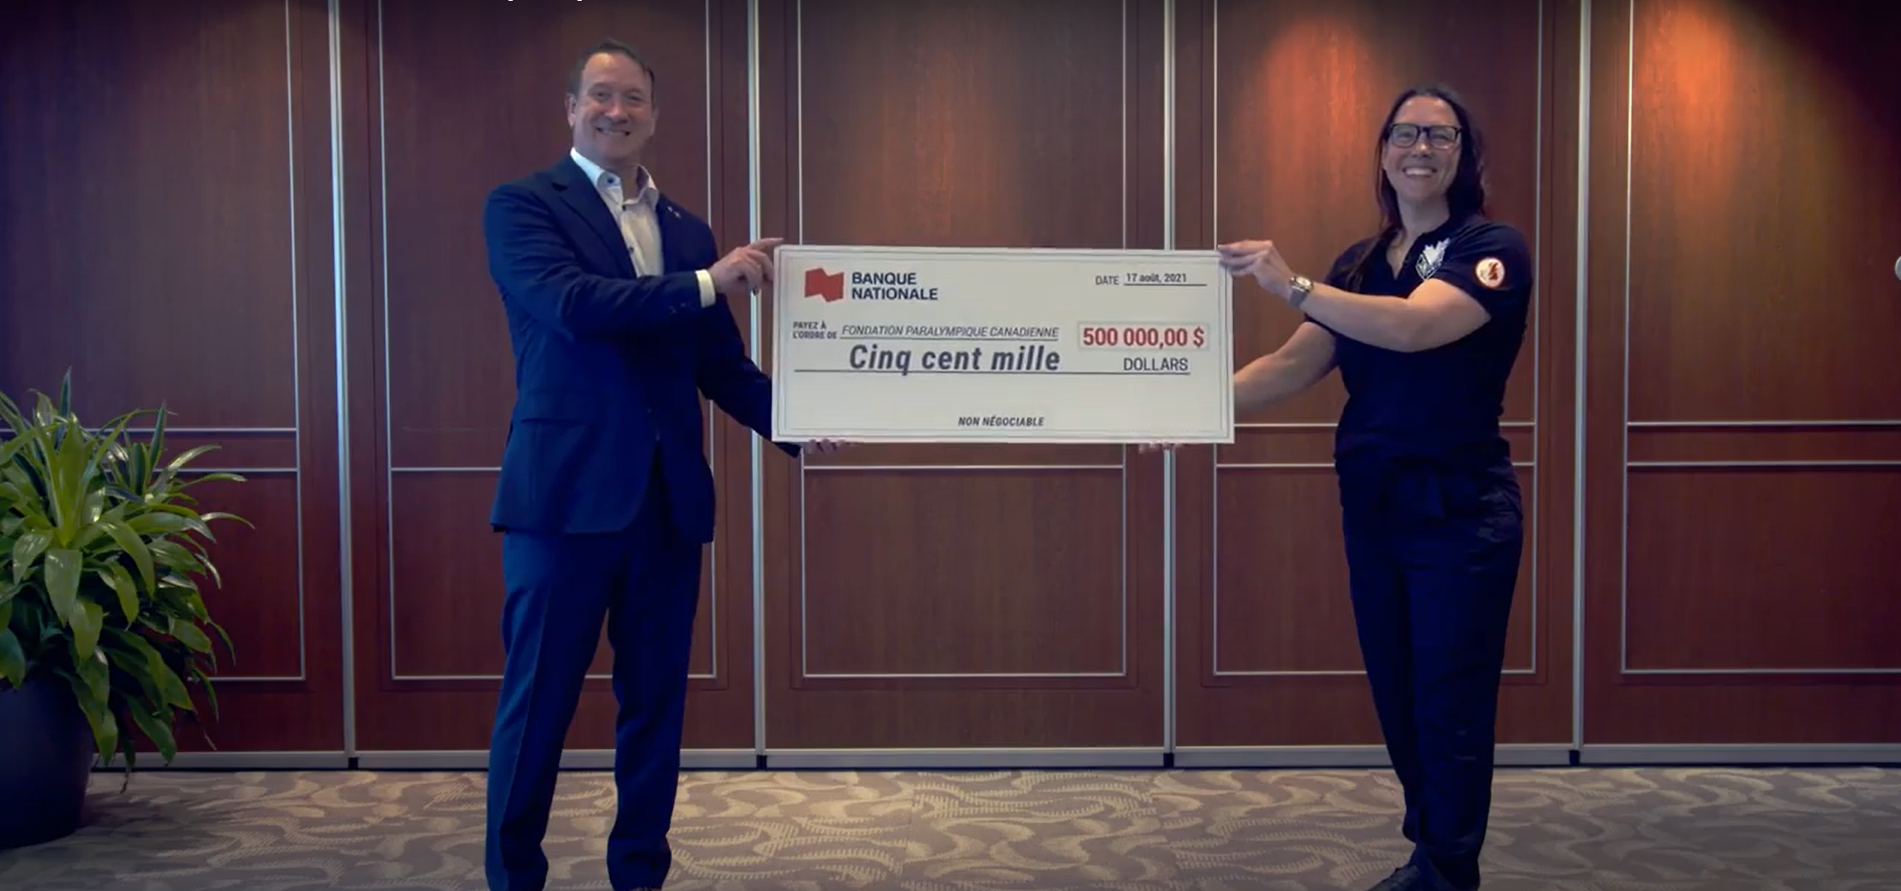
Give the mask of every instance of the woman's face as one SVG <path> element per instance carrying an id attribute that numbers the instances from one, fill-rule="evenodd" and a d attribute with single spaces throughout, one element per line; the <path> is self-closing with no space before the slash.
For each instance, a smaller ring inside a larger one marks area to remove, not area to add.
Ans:
<path id="1" fill-rule="evenodd" d="M 1457 117 L 1449 104 L 1435 97 L 1416 96 L 1409 99 L 1400 107 L 1386 136 L 1382 158 L 1382 169 L 1401 200 L 1410 203 L 1433 200 L 1443 197 L 1457 173 L 1462 136 Z"/>

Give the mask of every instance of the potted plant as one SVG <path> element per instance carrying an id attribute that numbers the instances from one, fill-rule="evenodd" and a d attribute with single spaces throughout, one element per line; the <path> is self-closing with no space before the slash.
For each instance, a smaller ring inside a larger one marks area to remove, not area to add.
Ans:
<path id="1" fill-rule="evenodd" d="M 209 674 L 216 669 L 213 635 L 231 649 L 229 636 L 210 618 L 197 579 L 219 577 L 204 545 L 215 540 L 208 525 L 229 514 L 200 512 L 188 489 L 207 481 L 243 481 L 230 473 L 190 474 L 188 464 L 215 446 L 200 446 L 164 462 L 165 410 L 132 412 L 90 431 L 70 409 L 70 372 L 54 400 L 41 392 L 30 416 L 2 392 L 0 397 L 0 522 L 0 729 L 0 849 L 50 841 L 77 829 L 91 771 L 123 753 L 128 783 L 142 735 L 167 763 L 176 756 L 175 728 L 178 716 L 198 717 L 197 690 L 215 719 L 218 705 Z M 149 442 L 127 435 L 132 420 L 155 413 Z"/>

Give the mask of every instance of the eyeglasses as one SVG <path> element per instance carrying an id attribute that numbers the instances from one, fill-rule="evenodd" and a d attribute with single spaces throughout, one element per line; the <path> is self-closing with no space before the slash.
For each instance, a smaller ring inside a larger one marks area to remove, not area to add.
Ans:
<path id="1" fill-rule="evenodd" d="M 1423 131 L 1430 147 L 1443 149 L 1456 145 L 1462 132 L 1460 127 L 1447 125 L 1420 126 L 1422 125 L 1401 123 L 1392 125 L 1387 132 L 1387 139 L 1392 145 L 1403 148 L 1415 146 Z"/>

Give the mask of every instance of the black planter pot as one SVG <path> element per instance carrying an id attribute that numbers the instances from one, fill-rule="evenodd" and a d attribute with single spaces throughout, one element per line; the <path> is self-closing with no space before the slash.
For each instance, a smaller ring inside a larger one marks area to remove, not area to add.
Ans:
<path id="1" fill-rule="evenodd" d="M 72 834 L 79 826 L 95 754 L 90 728 L 65 680 L 55 677 L 28 681 L 22 688 L 0 691 L 0 759 L 0 830 L 0 850 L 44 843 Z"/>

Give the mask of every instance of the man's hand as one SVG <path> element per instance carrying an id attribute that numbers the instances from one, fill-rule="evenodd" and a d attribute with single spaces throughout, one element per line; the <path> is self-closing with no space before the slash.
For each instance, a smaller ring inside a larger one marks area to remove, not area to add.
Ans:
<path id="1" fill-rule="evenodd" d="M 738 299 L 754 292 L 763 292 L 770 288 L 773 275 L 773 263 L 771 252 L 782 242 L 783 238 L 765 238 L 733 250 L 716 262 L 708 270 L 716 291 L 730 298 Z"/>
<path id="2" fill-rule="evenodd" d="M 847 447 L 848 443 L 836 440 L 817 440 L 804 444 L 803 448 L 820 453 L 831 453 L 841 451 Z"/>

